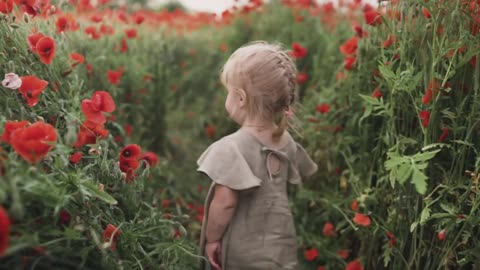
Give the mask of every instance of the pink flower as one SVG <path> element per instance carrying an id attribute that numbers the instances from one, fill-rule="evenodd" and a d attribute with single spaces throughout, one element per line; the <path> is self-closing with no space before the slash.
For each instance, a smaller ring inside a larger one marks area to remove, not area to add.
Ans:
<path id="1" fill-rule="evenodd" d="M 12 89 L 12 90 L 20 88 L 22 84 L 22 81 L 18 75 L 14 73 L 9 73 L 4 75 L 6 76 L 2 82 L 2 86 L 6 88 Z"/>

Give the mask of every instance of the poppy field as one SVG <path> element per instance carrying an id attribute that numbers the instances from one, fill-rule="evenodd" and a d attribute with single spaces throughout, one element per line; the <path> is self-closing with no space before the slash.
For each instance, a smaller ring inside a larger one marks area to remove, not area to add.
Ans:
<path id="1" fill-rule="evenodd" d="M 295 217 L 301 269 L 480 269 L 479 152 L 480 125 L 480 0 L 403 0 L 381 1 L 378 7 L 359 0 L 317 3 L 313 0 L 251 1 L 237 5 L 219 15 L 172 9 L 151 10 L 137 5 L 120 6 L 108 0 L 94 1 L 0 0 L 0 232 L 0 269 L 198 269 L 197 245 L 204 211 L 203 202 L 210 182 L 196 172 L 196 160 L 208 145 L 238 128 L 225 112 L 224 105 L 226 94 L 219 80 L 219 69 L 235 49 L 253 40 L 277 41 L 289 48 L 298 68 L 297 79 L 299 94 L 295 115 L 301 124 L 292 134 L 307 150 L 320 167 L 316 174 L 290 190 L 291 207 Z"/>

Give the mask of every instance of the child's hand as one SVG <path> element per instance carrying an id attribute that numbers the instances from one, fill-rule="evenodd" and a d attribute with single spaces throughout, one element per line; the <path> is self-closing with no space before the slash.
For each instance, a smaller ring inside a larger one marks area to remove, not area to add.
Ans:
<path id="1" fill-rule="evenodd" d="M 207 257 L 211 264 L 214 270 L 221 270 L 221 245 L 220 241 L 216 241 L 214 242 L 206 243 L 206 253 Z"/>

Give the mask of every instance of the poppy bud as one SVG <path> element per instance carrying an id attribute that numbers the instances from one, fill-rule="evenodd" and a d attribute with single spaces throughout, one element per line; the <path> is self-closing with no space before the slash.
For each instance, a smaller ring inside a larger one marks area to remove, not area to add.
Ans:
<path id="1" fill-rule="evenodd" d="M 50 11 L 52 14 L 56 12 L 56 7 L 52 5 L 50 9 Z"/>
<path id="2" fill-rule="evenodd" d="M 25 23 L 29 23 L 29 16 L 26 12 L 25 14 L 24 12 L 23 19 Z"/>
<path id="3" fill-rule="evenodd" d="M 123 172 L 121 174 L 121 178 L 124 180 L 126 180 L 127 176 L 127 174 Z"/>
<path id="4" fill-rule="evenodd" d="M 90 153 L 88 154 L 95 155 L 100 155 L 101 153 L 101 148 L 97 149 L 93 148 L 90 148 L 88 152 Z"/>

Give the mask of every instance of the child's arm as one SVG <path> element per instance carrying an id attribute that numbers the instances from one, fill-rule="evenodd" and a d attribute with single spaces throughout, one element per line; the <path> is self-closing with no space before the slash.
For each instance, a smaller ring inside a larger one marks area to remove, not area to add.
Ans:
<path id="1" fill-rule="evenodd" d="M 210 205 L 206 228 L 206 239 L 207 243 L 218 241 L 222 238 L 225 230 L 234 215 L 238 200 L 238 192 L 227 187 L 223 185 L 217 184 L 215 186 L 214 195 Z"/>

